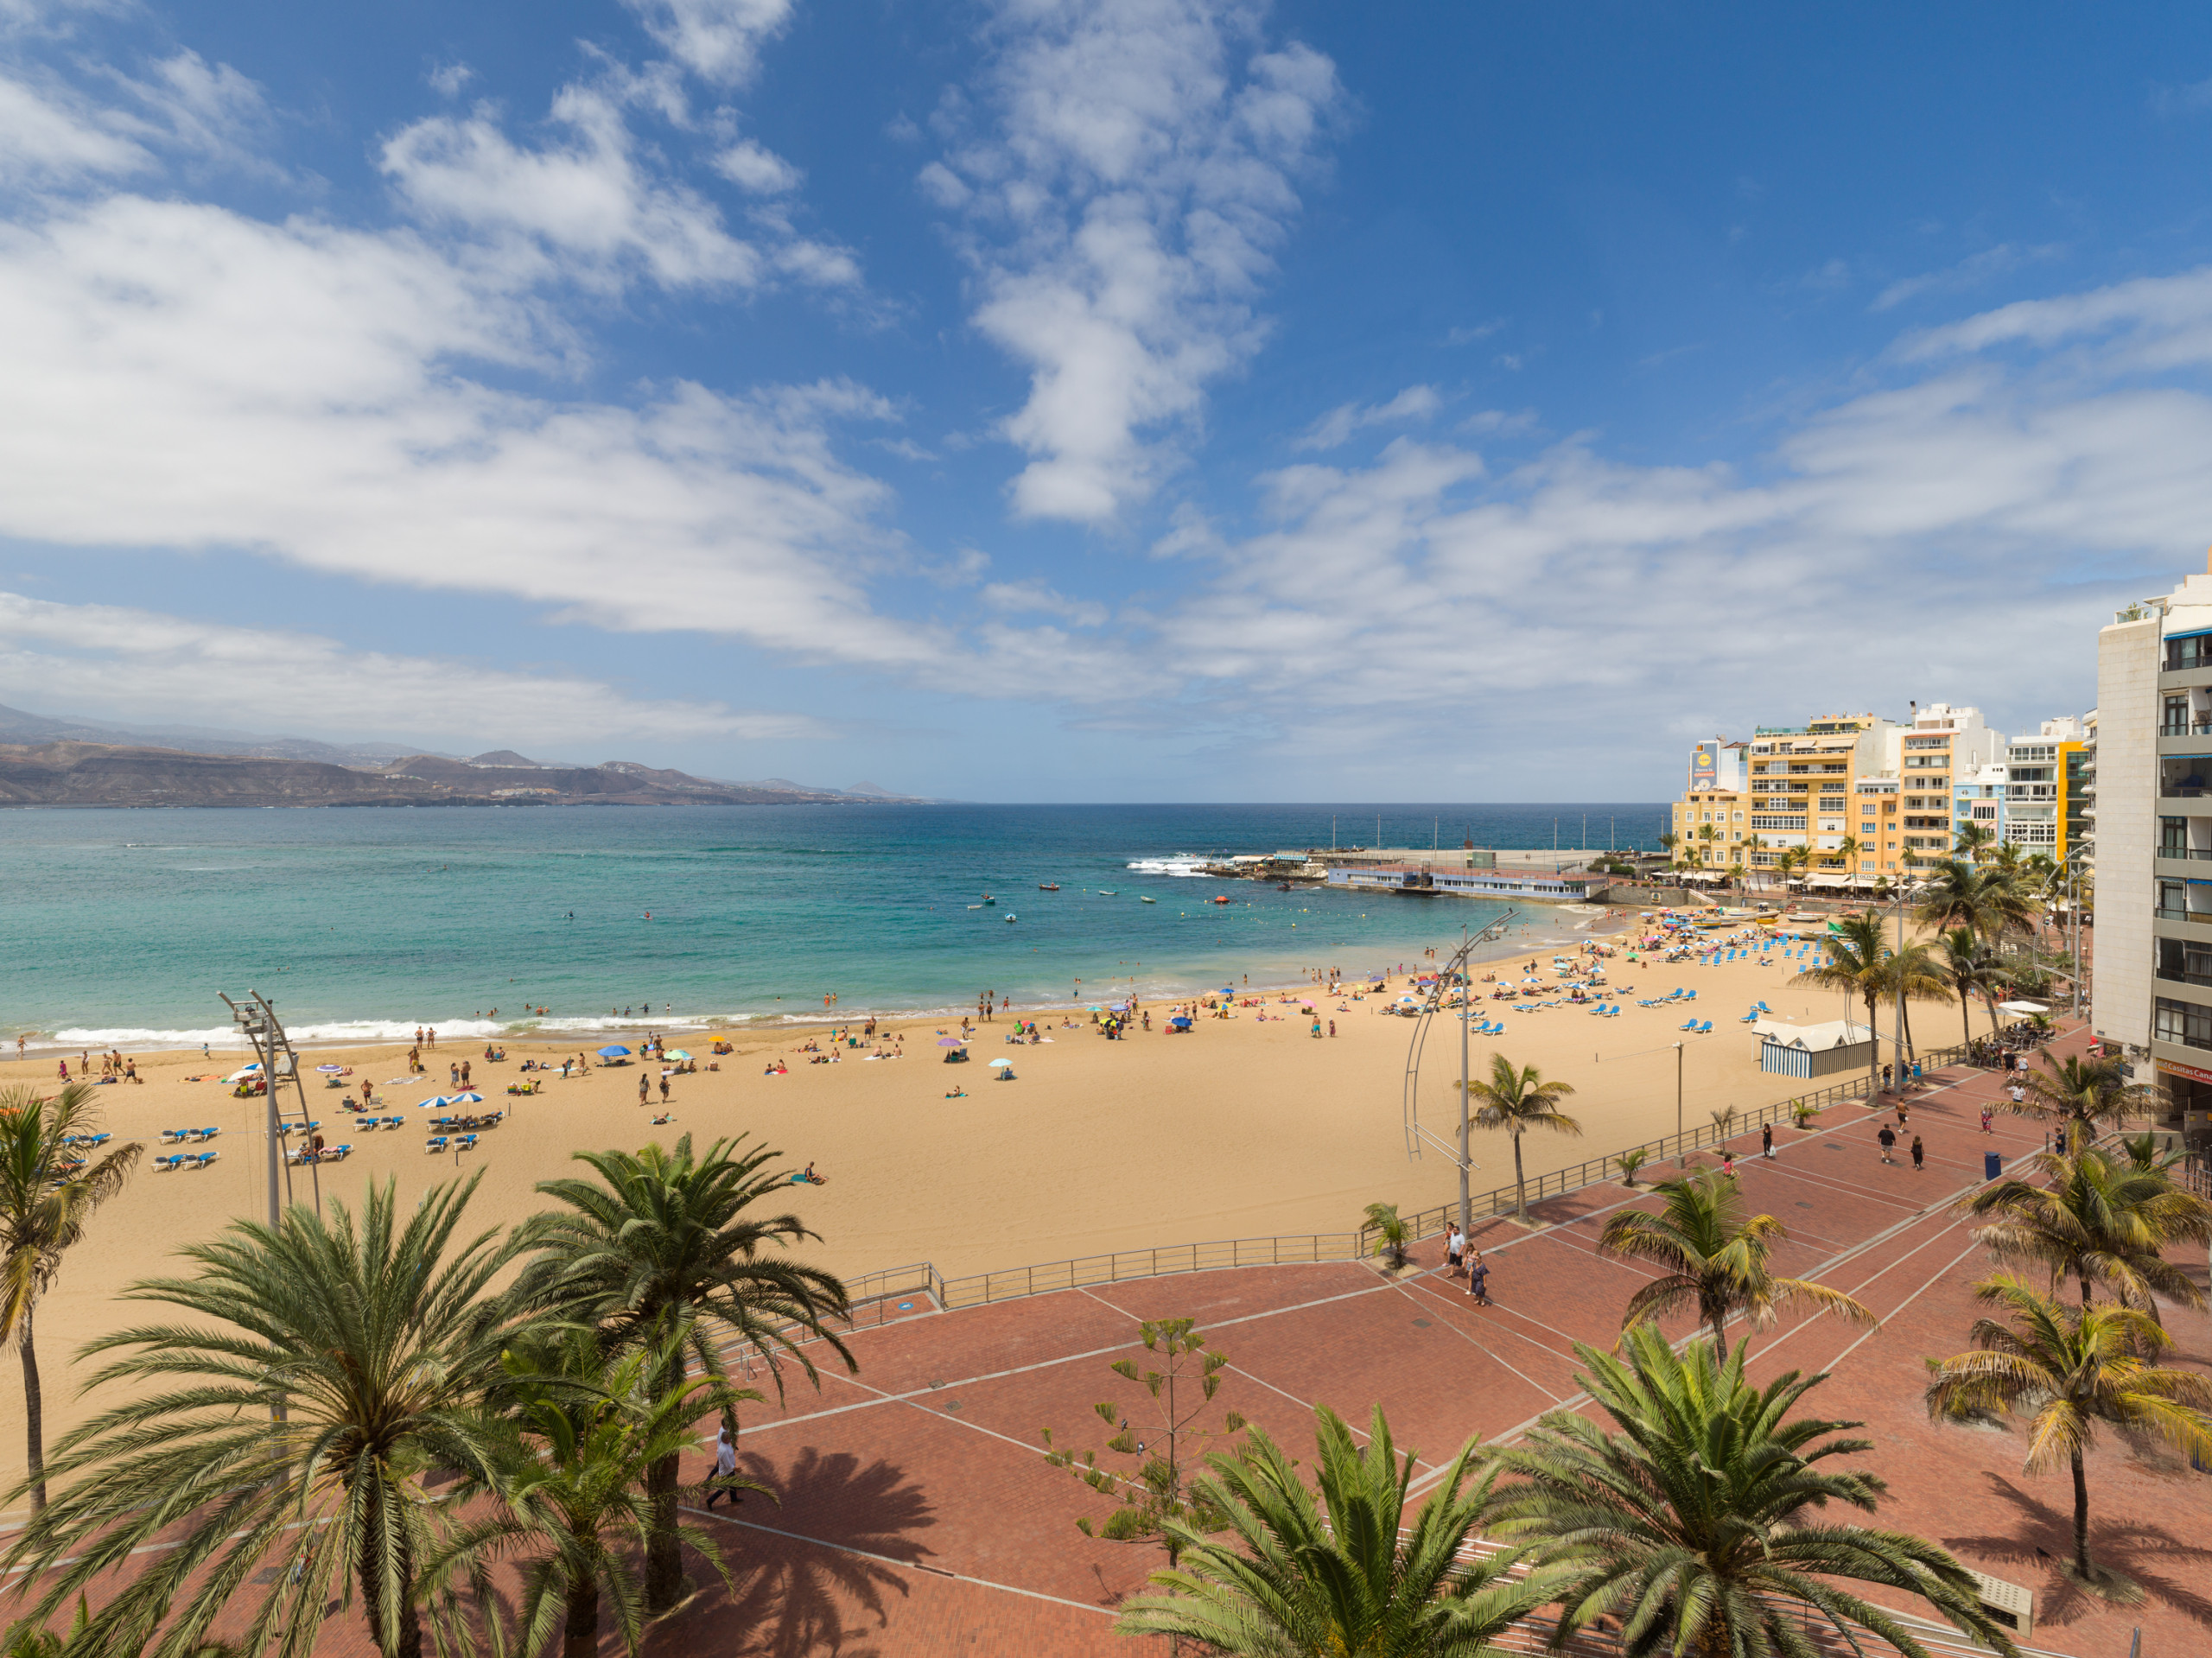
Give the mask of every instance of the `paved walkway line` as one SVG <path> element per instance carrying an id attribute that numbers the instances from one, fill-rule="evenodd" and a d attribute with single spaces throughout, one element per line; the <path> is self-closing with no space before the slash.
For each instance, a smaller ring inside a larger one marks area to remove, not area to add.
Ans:
<path id="1" fill-rule="evenodd" d="M 879 1392 L 875 1398 L 747 1427 L 747 1436 L 861 1409 L 927 1397 L 931 1394 L 1009 1377 L 1141 1348 L 1141 1341 L 1134 1340 L 1005 1369 L 948 1381 L 940 1387 L 926 1387 L 894 1394 Z M 1386 1282 L 1333 1295 L 1224 1320 L 1211 1328 L 1225 1328 L 1379 1293 L 1392 1286 Z M 846 1376 L 841 1379 L 861 1387 L 868 1386 Z M 1348 1263 L 1319 1263 L 1324 1265 L 1341 1265 Z"/>
<path id="2" fill-rule="evenodd" d="M 901 1570 L 917 1572 L 995 1591 L 1055 1604 L 1109 1617 L 1116 1616 L 1115 1610 L 954 1572 L 947 1568 L 932 1566 L 753 1522 L 682 1504 L 682 1512 L 864 1559 Z"/>
<path id="3" fill-rule="evenodd" d="M 1560 1396 L 1546 1387 L 1537 1382 L 1478 1341 L 1454 1321 L 1446 1319 L 1444 1326 L 1457 1334 L 1471 1346 L 1482 1352 L 1546 1397 L 1556 1401 Z M 1412 1293 L 1403 1286 L 1398 1286 L 1405 1292 L 1408 1301 L 1412 1301 Z M 1540 1349 L 1549 1354 L 1550 1349 Z M 1508 1330 L 1508 1334 L 1518 1334 Z"/>

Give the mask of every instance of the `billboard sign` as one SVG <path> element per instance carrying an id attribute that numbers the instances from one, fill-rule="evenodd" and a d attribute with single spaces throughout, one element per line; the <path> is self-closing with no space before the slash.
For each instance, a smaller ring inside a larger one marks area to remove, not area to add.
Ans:
<path id="1" fill-rule="evenodd" d="M 1694 751 L 1690 785 L 1692 791 L 1707 791 L 1715 788 L 1721 743 L 1717 740 L 1697 743 Z"/>

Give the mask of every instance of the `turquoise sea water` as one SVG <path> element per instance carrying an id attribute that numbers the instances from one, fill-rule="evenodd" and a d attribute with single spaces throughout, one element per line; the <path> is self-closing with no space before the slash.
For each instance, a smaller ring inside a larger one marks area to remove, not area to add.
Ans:
<path id="1" fill-rule="evenodd" d="M 661 1027 L 821 1015 L 827 992 L 842 1013 L 969 1007 L 988 988 L 1024 1003 L 1090 1000 L 1127 987 L 1154 998 L 1249 975 L 1255 984 L 1294 981 L 1306 966 L 1363 970 L 1409 958 L 1496 916 L 1497 906 L 1459 899 L 1398 899 L 1194 879 L 1194 857 L 1329 843 L 1332 813 L 1344 843 L 1373 840 L 1375 806 L 935 806 L 0 812 L 0 884 L 8 948 L 0 957 L 0 1032 L 41 1045 L 150 1046 L 228 1038 L 228 1015 L 215 993 L 262 989 L 302 1039 L 382 1039 L 432 1023 L 454 1036 L 524 1029 L 593 1030 Z M 1385 842 L 1517 846 L 1576 844 L 1586 812 L 1592 844 L 1651 845 L 1666 809 L 1643 805 L 1381 808 Z"/>

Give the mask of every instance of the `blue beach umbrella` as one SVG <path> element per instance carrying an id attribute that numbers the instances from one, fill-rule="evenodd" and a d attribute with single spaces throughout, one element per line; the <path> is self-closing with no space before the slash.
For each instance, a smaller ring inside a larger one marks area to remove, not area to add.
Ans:
<path id="1" fill-rule="evenodd" d="M 599 1057 L 606 1058 L 619 1057 L 628 1057 L 632 1051 L 627 1047 L 616 1045 L 610 1045 L 597 1051 Z"/>

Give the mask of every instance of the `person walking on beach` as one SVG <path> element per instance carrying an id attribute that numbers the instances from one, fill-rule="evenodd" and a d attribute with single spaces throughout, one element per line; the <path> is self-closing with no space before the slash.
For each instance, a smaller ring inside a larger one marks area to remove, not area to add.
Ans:
<path id="1" fill-rule="evenodd" d="M 1885 1122 L 1878 1131 L 1877 1137 L 1882 1149 L 1881 1159 L 1885 1164 L 1893 1163 L 1892 1153 L 1897 1139 L 1896 1132 Z"/>
<path id="2" fill-rule="evenodd" d="M 1473 1256 L 1468 1267 L 1468 1296 L 1480 1305 L 1492 1305 L 1486 1291 L 1490 1269 L 1478 1251 Z"/>
<path id="3" fill-rule="evenodd" d="M 1764 1158 L 1772 1159 L 1774 1155 L 1772 1124 L 1763 1125 L 1762 1133 L 1762 1152 Z"/>
<path id="4" fill-rule="evenodd" d="M 1916 1171 L 1924 1170 L 1924 1147 L 1921 1137 L 1916 1134 L 1912 1140 L 1910 1150 L 1913 1165 Z"/>
<path id="5" fill-rule="evenodd" d="M 667 1103 L 670 1098 L 671 1087 L 668 1077 L 664 1074 L 659 1080 L 658 1085 L 661 1100 L 664 1104 Z"/>

